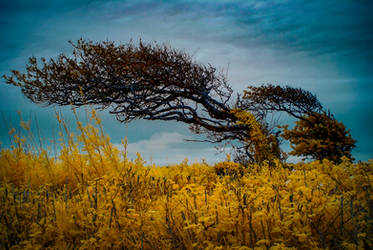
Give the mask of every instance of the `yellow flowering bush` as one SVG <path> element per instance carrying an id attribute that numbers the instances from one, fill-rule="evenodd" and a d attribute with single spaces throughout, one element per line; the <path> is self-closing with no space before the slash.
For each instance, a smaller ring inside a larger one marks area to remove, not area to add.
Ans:
<path id="1" fill-rule="evenodd" d="M 115 148 L 103 132 L 100 121 L 93 112 L 90 125 L 78 124 L 79 135 L 69 133 L 61 138 L 62 149 L 57 157 L 51 157 L 44 151 L 25 150 L 28 141 L 21 137 L 12 148 L 0 150 L 0 249 L 36 249 L 41 248 L 66 249 L 236 249 L 368 249 L 373 247 L 373 197 L 372 192 L 373 162 L 353 163 L 346 158 L 339 165 L 327 160 L 293 164 L 285 168 L 280 162 L 275 160 L 274 164 L 252 165 L 247 168 L 240 168 L 228 159 L 213 166 L 203 163 L 190 163 L 186 160 L 179 164 L 171 166 L 146 166 L 140 155 L 133 161 L 128 160 L 126 153 Z M 239 169 L 239 175 L 232 175 Z"/>
<path id="2" fill-rule="evenodd" d="M 275 136 L 265 132 L 265 131 L 261 124 L 257 120 L 255 116 L 251 113 L 247 111 L 240 109 L 232 109 L 231 111 L 237 119 L 237 124 L 243 124 L 247 125 L 250 130 L 250 137 L 247 141 L 247 150 L 253 152 L 253 156 L 256 163 L 257 162 L 270 161 L 271 162 L 280 156 L 280 153 L 278 147 L 279 146 L 277 140 Z"/>

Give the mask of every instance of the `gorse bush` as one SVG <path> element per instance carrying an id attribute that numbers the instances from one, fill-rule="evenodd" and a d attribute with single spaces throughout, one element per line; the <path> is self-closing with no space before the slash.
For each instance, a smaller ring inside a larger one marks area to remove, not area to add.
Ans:
<path id="1" fill-rule="evenodd" d="M 4 249 L 32 248 L 85 249 L 244 249 L 252 248 L 259 249 L 367 249 L 373 247 L 373 199 L 372 192 L 373 162 L 355 164 L 344 157 L 339 165 L 328 161 L 292 164 L 284 167 L 281 163 L 241 166 L 228 160 L 209 167 L 206 163 L 189 163 L 185 161 L 177 165 L 164 167 L 146 166 L 140 155 L 134 161 L 127 158 L 125 140 L 123 144 L 125 150 L 121 151 L 114 147 L 103 131 L 100 120 L 93 111 L 90 124 L 84 126 L 78 121 L 79 133 L 75 135 L 66 130 L 60 139 L 61 149 L 57 157 L 52 157 L 44 150 L 31 150 L 26 139 L 16 136 L 11 149 L 2 149 L 0 153 L 0 247 Z M 67 127 L 63 120 L 58 117 L 62 127 Z"/>

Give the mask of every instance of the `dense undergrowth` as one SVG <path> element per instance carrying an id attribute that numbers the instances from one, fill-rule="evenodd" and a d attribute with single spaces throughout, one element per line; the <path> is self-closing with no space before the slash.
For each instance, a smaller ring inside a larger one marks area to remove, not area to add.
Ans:
<path id="1" fill-rule="evenodd" d="M 31 147 L 25 138 L 14 136 L 13 147 L 0 151 L 0 249 L 35 249 L 40 248 L 75 249 L 173 249 L 318 249 L 367 249 L 373 247 L 373 197 L 372 192 L 373 162 L 354 164 L 346 158 L 338 166 L 328 161 L 292 164 L 251 165 L 244 168 L 229 160 L 210 166 L 204 163 L 190 163 L 186 161 L 174 166 L 146 166 L 140 155 L 133 162 L 126 157 L 126 142 L 122 152 L 113 146 L 103 132 L 100 120 L 93 113 L 90 125 L 84 126 L 78 121 L 79 134 L 75 135 L 68 132 L 60 138 L 61 150 L 57 157 L 51 157 L 44 149 Z M 63 128 L 67 126 L 59 119 Z"/>

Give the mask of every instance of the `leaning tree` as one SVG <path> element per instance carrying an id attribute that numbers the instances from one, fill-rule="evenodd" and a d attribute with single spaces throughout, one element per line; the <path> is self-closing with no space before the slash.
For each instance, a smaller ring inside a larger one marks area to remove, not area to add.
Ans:
<path id="1" fill-rule="evenodd" d="M 279 131 L 276 132 L 267 120 L 268 115 L 274 112 L 284 112 L 298 119 L 312 123 L 307 115 L 311 113 L 320 113 L 323 109 L 320 103 L 314 95 L 302 89 L 269 85 L 250 87 L 241 95 L 233 96 L 233 90 L 228 84 L 225 75 L 217 71 L 213 66 L 196 63 L 188 54 L 165 45 L 147 44 L 140 41 L 137 46 L 132 43 L 118 45 L 109 41 L 96 43 L 80 39 L 77 43 L 70 42 L 74 49 L 71 57 L 61 53 L 57 58 L 48 60 L 31 57 L 24 73 L 12 69 L 12 76 L 4 76 L 7 83 L 20 87 L 24 95 L 33 102 L 48 105 L 52 104 L 81 106 L 90 104 L 102 109 L 108 109 L 120 122 L 127 122 L 135 119 L 158 120 L 173 120 L 188 124 L 193 132 L 207 134 L 208 141 L 216 143 L 236 140 L 236 151 L 254 163 L 281 157 L 279 146 Z"/>

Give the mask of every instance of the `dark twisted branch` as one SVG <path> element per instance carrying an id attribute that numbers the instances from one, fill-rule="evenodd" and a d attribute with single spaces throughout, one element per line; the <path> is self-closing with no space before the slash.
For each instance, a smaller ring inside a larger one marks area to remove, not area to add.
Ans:
<path id="1" fill-rule="evenodd" d="M 227 133 L 226 138 L 238 139 L 249 136 L 247 126 L 235 124 L 235 118 L 230 112 L 231 108 L 229 104 L 232 92 L 226 81 L 224 75 L 217 73 L 215 68 L 210 65 L 206 66 L 193 62 L 190 56 L 180 51 L 164 46 L 140 43 L 137 47 L 131 43 L 117 46 L 112 42 L 94 43 L 80 40 L 75 44 L 71 43 L 74 48 L 72 58 L 62 54 L 57 58 L 46 61 L 43 57 L 41 61 L 42 65 L 34 58 L 30 57 L 26 75 L 14 70 L 11 77 L 4 76 L 8 83 L 21 87 L 23 94 L 34 102 L 47 105 L 71 105 L 80 106 L 90 104 L 102 109 L 109 108 L 111 113 L 116 114 L 118 121 L 129 121 L 140 118 L 150 120 L 174 120 L 201 127 L 210 132 L 221 134 Z"/>
<path id="2" fill-rule="evenodd" d="M 116 116 L 119 121 L 124 122 L 136 119 L 159 120 L 173 120 L 189 124 L 192 131 L 198 134 L 202 133 L 207 134 L 209 142 L 221 142 L 235 140 L 241 142 L 243 150 L 252 161 L 254 152 L 249 152 L 252 142 L 250 125 L 237 123 L 237 119 L 232 112 L 232 108 L 245 110 L 253 113 L 262 126 L 263 133 L 279 136 L 269 129 L 266 115 L 271 112 L 285 112 L 299 119 L 304 119 L 304 115 L 313 112 L 319 112 L 323 109 L 315 96 L 308 92 L 301 89 L 268 85 L 257 87 L 249 87 L 241 99 L 238 95 L 236 100 L 231 100 L 233 91 L 227 83 L 225 76 L 210 65 L 205 65 L 194 62 L 191 57 L 184 52 L 155 44 L 144 44 L 141 40 L 137 47 L 131 43 L 116 45 L 112 42 L 94 43 L 80 39 L 76 44 L 70 42 L 74 49 L 71 57 L 62 54 L 55 59 L 47 60 L 43 58 L 38 62 L 35 57 L 31 57 L 24 73 L 14 70 L 12 76 L 4 76 L 7 83 L 20 87 L 24 95 L 36 103 L 47 105 L 74 105 L 78 107 L 84 105 L 93 105 L 101 109 L 107 109 Z"/>
<path id="3" fill-rule="evenodd" d="M 244 91 L 243 101 L 241 103 L 241 107 L 254 113 L 259 117 L 264 118 L 266 117 L 268 112 L 285 112 L 298 119 L 305 120 L 304 115 L 315 112 L 318 113 L 324 109 L 316 96 L 309 92 L 300 88 L 293 88 L 288 86 L 282 87 L 269 84 L 257 87 L 249 86 L 247 90 Z"/>

